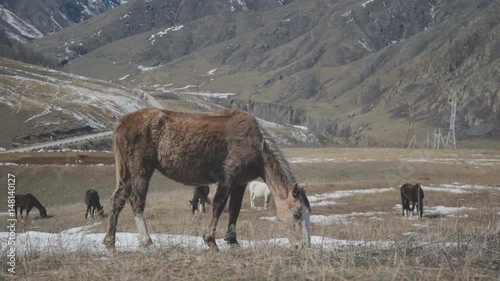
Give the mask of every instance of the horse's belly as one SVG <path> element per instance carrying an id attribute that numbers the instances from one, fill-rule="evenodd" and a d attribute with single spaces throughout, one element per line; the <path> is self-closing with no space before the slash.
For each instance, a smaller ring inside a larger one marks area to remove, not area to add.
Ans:
<path id="1" fill-rule="evenodd" d="M 169 178 L 175 181 L 188 185 L 195 185 L 210 184 L 219 181 L 218 177 L 220 177 L 220 171 L 223 169 L 217 168 L 222 166 L 215 163 L 211 164 L 197 165 L 188 161 L 185 163 L 174 162 L 172 161 L 164 164 L 157 168 L 159 171 Z"/>

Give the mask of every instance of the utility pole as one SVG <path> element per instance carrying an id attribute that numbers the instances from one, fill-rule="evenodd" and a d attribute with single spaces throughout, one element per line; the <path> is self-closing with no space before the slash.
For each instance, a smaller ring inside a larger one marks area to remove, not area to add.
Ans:
<path id="1" fill-rule="evenodd" d="M 404 148 L 410 148 L 410 147 L 413 141 L 414 143 L 414 147 L 416 143 L 416 137 L 414 129 L 414 102 L 409 102 L 408 105 L 409 111 L 408 124 L 408 128 L 406 136 Z"/>
<path id="2" fill-rule="evenodd" d="M 457 104 L 457 99 L 456 94 L 455 92 L 450 100 L 451 106 L 450 125 L 449 130 L 446 141 L 446 148 L 450 148 L 452 145 L 455 150 L 456 146 L 455 131 L 456 110 Z"/>

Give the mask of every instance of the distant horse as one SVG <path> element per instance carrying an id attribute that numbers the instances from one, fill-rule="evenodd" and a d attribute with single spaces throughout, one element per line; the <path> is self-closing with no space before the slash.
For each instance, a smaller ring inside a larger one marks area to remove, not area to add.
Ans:
<path id="1" fill-rule="evenodd" d="M 253 181 L 247 184 L 248 189 L 249 187 L 251 208 L 255 210 L 255 198 L 259 197 L 260 198 L 264 197 L 264 208 L 267 209 L 268 207 L 271 196 L 271 191 L 267 185 L 268 184 L 257 181 Z"/>
<path id="2" fill-rule="evenodd" d="M 200 209 L 204 214 L 205 210 L 205 203 L 211 204 L 211 202 L 208 197 L 210 190 L 208 185 L 202 185 L 195 187 L 193 191 L 193 199 L 189 200 L 192 212 L 194 214 Z"/>
<path id="3" fill-rule="evenodd" d="M 95 189 L 90 189 L 86 191 L 85 196 L 85 203 L 87 206 L 86 214 L 85 215 L 85 220 L 86 218 L 87 220 L 89 213 L 93 219 L 95 216 L 95 211 L 97 208 L 98 214 L 101 218 L 104 217 L 104 213 L 103 208 L 100 203 L 100 201 L 98 193 Z"/>
<path id="4" fill-rule="evenodd" d="M 407 183 L 401 186 L 401 198 L 402 202 L 403 216 L 412 216 L 416 203 L 417 205 L 417 209 L 419 218 L 422 218 L 423 212 L 423 205 L 424 193 L 419 183 L 414 185 Z M 410 209 L 410 203 L 413 204 Z"/>
<path id="5" fill-rule="evenodd" d="M 75 163 L 81 163 L 81 164 L 85 163 L 85 158 L 89 157 L 88 156 L 88 155 L 81 154 L 77 154 L 76 156 Z"/>
<path id="6" fill-rule="evenodd" d="M 24 195 L 22 194 L 15 195 L 15 216 L 17 220 L 17 210 L 19 207 L 20 211 L 20 215 L 22 220 L 23 216 L 22 214 L 24 209 L 26 209 L 26 216 L 27 218 L 32 208 L 34 207 L 38 209 L 40 214 L 40 217 L 46 217 L 47 215 L 46 209 L 42 205 L 36 198 L 36 197 L 29 193 Z"/>
<path id="7" fill-rule="evenodd" d="M 299 187 L 286 159 L 270 135 L 260 126 L 255 117 L 243 111 L 232 109 L 226 109 L 213 113 L 191 113 L 175 112 L 153 108 L 146 108 L 123 116 L 113 135 L 117 188 L 111 199 L 111 213 L 104 242 L 109 251 L 115 250 L 116 228 L 119 214 L 128 199 L 134 214 L 140 238 L 140 246 L 147 246 L 152 244 L 144 216 L 146 197 L 150 180 L 155 170 L 175 181 L 192 186 L 215 183 L 219 184 L 213 199 L 213 214 L 211 222 L 203 237 L 210 249 L 219 250 L 214 239 L 219 218 L 229 198 L 229 223 L 225 239 L 230 244 L 238 244 L 236 237 L 236 225 L 247 183 L 252 180 L 261 177 L 269 186 L 275 197 L 277 221 L 280 228 L 287 231 L 287 235 L 292 242 L 297 242 L 301 238 L 303 243 L 310 244 L 310 230 L 309 226 L 310 206 L 305 191 Z"/>

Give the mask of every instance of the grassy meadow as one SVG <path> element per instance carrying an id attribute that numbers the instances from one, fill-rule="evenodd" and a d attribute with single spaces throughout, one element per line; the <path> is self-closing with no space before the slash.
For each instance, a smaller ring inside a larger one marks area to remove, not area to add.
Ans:
<path id="1" fill-rule="evenodd" d="M 295 249 L 275 243 L 271 239 L 286 237 L 272 222 L 262 218 L 275 216 L 273 208 L 254 210 L 250 209 L 249 194 L 245 194 L 237 230 L 242 247 L 224 248 L 219 252 L 212 252 L 202 248 L 179 244 L 158 244 L 150 249 L 120 251 L 114 255 L 88 248 L 80 251 L 46 251 L 28 250 L 18 254 L 15 275 L 8 274 L 4 254 L 0 279 L 29 280 L 287 280 L 500 280 L 500 152 L 492 150 L 416 150 L 361 148 L 294 148 L 284 150 L 300 183 L 307 184 L 307 192 L 312 204 L 311 230 L 314 237 L 344 241 L 332 247 L 316 243 L 311 248 Z M 0 165 L 0 181 L 6 183 L 7 173 L 16 175 L 16 193 L 32 193 L 46 206 L 49 217 L 41 220 L 36 209 L 31 212 L 29 218 L 17 223 L 18 235 L 30 231 L 49 233 L 59 233 L 87 225 L 89 233 L 103 234 L 106 230 L 107 219 L 85 219 L 84 191 L 90 188 L 98 189 L 106 215 L 109 211 L 109 199 L 115 187 L 112 153 L 90 153 L 85 164 L 75 164 L 71 153 L 30 153 L 25 154 L 0 154 L 0 163 L 17 163 L 21 165 Z M 150 232 L 201 237 L 211 218 L 211 206 L 206 212 L 193 216 L 189 209 L 192 189 L 169 180 L 155 172 L 152 180 L 145 213 Z M 423 219 L 402 217 L 399 186 L 406 182 L 422 184 L 425 194 Z M 126 205 L 120 216 L 118 227 L 118 233 L 137 233 L 130 206 Z M 219 223 L 217 238 L 223 238 L 229 217 L 224 212 Z M 0 231 L 7 232 L 6 204 L 1 204 Z M 7 196 L 5 191 L 0 194 L 0 201 L 6 202 Z M 257 198 L 257 206 L 263 206 L 263 198 Z M 215 190 L 212 186 L 209 198 L 213 197 Z M 2 253 L 6 246 L 2 239 Z"/>

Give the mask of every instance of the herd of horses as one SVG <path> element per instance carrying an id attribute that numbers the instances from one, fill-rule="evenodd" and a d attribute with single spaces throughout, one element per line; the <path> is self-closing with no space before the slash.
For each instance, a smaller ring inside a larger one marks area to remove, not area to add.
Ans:
<path id="1" fill-rule="evenodd" d="M 419 218 L 422 218 L 423 212 L 423 203 L 424 193 L 419 183 L 415 184 L 406 183 L 400 187 L 403 212 L 403 216 L 412 216 L 416 207 Z M 26 217 L 33 207 L 38 209 L 42 218 L 47 217 L 47 213 L 45 208 L 34 195 L 28 193 L 24 195 L 20 194 L 15 196 L 16 203 L 15 214 L 17 219 L 17 209 L 19 209 L 21 218 L 24 210 L 26 210 Z M 194 215 L 197 212 L 206 212 L 205 204 L 212 205 L 208 196 L 211 188 L 207 185 L 202 185 L 193 188 L 193 198 L 189 201 L 191 210 Z M 264 198 L 264 209 L 268 208 L 272 194 L 267 184 L 257 181 L 253 181 L 247 184 L 250 195 L 250 204 L 252 209 L 256 209 L 255 202 L 255 198 Z M 100 202 L 98 192 L 94 189 L 90 189 L 86 191 L 84 201 L 87 207 L 85 215 L 86 220 L 90 214 L 90 218 L 95 218 L 96 209 L 98 214 L 101 218 L 105 217 L 103 208 Z"/>
<path id="2" fill-rule="evenodd" d="M 272 193 L 278 225 L 294 245 L 310 245 L 310 219 L 311 209 L 304 187 L 300 187 L 284 155 L 269 133 L 262 127 L 255 117 L 243 111 L 232 109 L 226 109 L 213 113 L 187 113 L 149 108 L 145 108 L 123 116 L 113 135 L 113 150 L 115 159 L 116 179 L 117 186 L 111 198 L 107 231 L 103 242 L 110 251 L 115 250 L 116 230 L 119 215 L 127 200 L 131 205 L 140 239 L 140 245 L 146 247 L 152 243 L 144 216 L 144 212 L 149 184 L 154 171 L 158 171 L 170 179 L 186 185 L 195 186 L 190 206 L 193 213 L 199 210 L 205 212 L 205 203 L 212 206 L 212 219 L 203 237 L 210 249 L 219 250 L 214 239 L 219 219 L 228 202 L 229 222 L 224 240 L 231 245 L 237 245 L 236 226 L 246 188 L 250 191 L 251 208 L 255 208 L 254 201 L 256 197 L 264 197 L 264 208 L 268 207 Z M 416 206 L 421 218 L 423 211 L 423 191 L 419 184 L 406 184 L 401 187 L 401 197 L 404 216 L 412 214 Z M 37 207 L 42 217 L 46 216 L 46 210 L 32 194 L 16 196 L 16 218 L 18 206 L 27 216 L 32 207 Z M 90 215 L 93 219 L 96 209 L 99 216 L 104 214 L 97 191 L 91 189 L 86 192 L 85 201 L 87 208 L 85 219 Z M 209 191 L 208 184 L 216 184 L 216 190 L 212 200 L 208 199 Z M 264 179 L 264 183 L 253 181 L 258 178 Z"/>

